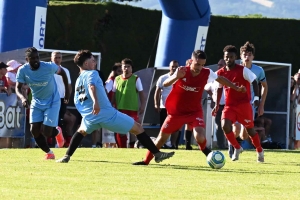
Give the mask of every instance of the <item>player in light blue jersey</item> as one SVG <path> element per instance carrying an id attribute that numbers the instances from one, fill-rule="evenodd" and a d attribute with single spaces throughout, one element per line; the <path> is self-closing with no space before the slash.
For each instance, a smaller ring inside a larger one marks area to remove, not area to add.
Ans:
<path id="1" fill-rule="evenodd" d="M 31 126 L 30 130 L 37 144 L 46 154 L 44 159 L 55 159 L 54 153 L 50 150 L 45 137 L 50 137 L 53 132 L 53 127 L 56 127 L 58 122 L 58 116 L 60 105 L 60 98 L 57 90 L 57 86 L 53 76 L 56 73 L 63 77 L 65 88 L 65 102 L 68 102 L 70 94 L 69 94 L 67 77 L 64 71 L 60 67 L 53 63 L 40 61 L 38 52 L 36 48 L 32 47 L 25 50 L 25 55 L 27 63 L 20 67 L 16 76 L 17 81 L 16 84 L 16 94 L 21 99 L 23 106 L 30 109 L 30 115 L 29 117 Z M 23 94 L 21 90 L 24 83 L 29 86 L 32 93 L 32 98 L 30 106 L 28 100 Z M 63 146 L 63 137 L 61 132 L 55 134 L 59 147 Z"/>
<path id="2" fill-rule="evenodd" d="M 100 78 L 97 71 L 93 70 L 95 65 L 95 60 L 92 54 L 89 50 L 81 50 L 74 56 L 74 61 L 80 70 L 80 74 L 76 81 L 75 87 L 74 102 L 77 109 L 82 116 L 82 121 L 80 126 L 76 133 L 72 137 L 70 145 L 65 156 L 56 162 L 65 163 L 69 162 L 70 158 L 80 144 L 84 136 L 85 136 L 100 128 L 104 128 L 111 131 L 125 134 L 129 132 L 135 134 L 140 142 L 155 156 L 155 161 L 160 162 L 165 159 L 172 157 L 175 153 L 173 152 L 168 153 L 160 152 L 139 123 L 135 122 L 132 118 L 116 110 L 111 104 L 108 98 L 101 79 Z"/>
<path id="3" fill-rule="evenodd" d="M 261 84 L 261 97 L 258 108 L 257 107 L 258 116 L 260 116 L 264 114 L 264 107 L 267 95 L 268 90 L 268 86 L 265 74 L 263 68 L 252 63 L 253 60 L 255 55 L 255 49 L 254 45 L 247 41 L 240 49 L 240 54 L 242 61 L 242 65 L 246 67 L 252 71 L 256 76 L 256 78 L 257 82 Z M 259 97 L 254 95 L 253 87 L 251 85 L 251 95 L 252 101 L 260 99 L 259 98 Z"/>

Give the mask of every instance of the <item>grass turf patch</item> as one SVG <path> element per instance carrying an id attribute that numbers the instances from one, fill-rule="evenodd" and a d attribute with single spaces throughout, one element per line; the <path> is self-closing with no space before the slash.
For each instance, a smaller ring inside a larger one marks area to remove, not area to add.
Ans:
<path id="1" fill-rule="evenodd" d="M 256 151 L 244 151 L 240 156 L 240 161 L 232 162 L 227 155 L 227 151 L 222 151 L 226 157 L 226 164 L 222 169 L 218 170 L 211 169 L 206 162 L 204 155 L 198 150 L 189 151 L 183 150 L 176 150 L 174 157 L 159 164 L 152 161 L 149 166 L 131 166 L 132 162 L 142 160 L 145 154 L 146 149 L 120 149 L 78 148 L 69 163 L 56 163 L 52 160 L 43 160 L 44 153 L 39 149 L 0 149 L 0 159 L 1 167 L 0 174 L 1 178 L 0 183 L 1 199 L 99 199 L 103 198 L 112 199 L 298 199 L 300 195 L 298 188 L 299 184 L 298 178 L 300 171 L 300 151 L 265 151 L 265 163 L 261 164 L 256 162 Z M 67 149 L 53 149 L 57 159 L 63 156 Z"/>

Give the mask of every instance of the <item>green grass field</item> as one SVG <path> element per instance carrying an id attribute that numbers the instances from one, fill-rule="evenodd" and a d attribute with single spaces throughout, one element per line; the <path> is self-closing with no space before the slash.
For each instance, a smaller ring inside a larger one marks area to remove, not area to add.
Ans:
<path id="1" fill-rule="evenodd" d="M 252 151 L 246 151 L 241 154 L 239 161 L 233 162 L 229 159 L 227 152 L 223 151 L 227 159 L 225 166 L 219 170 L 214 170 L 209 167 L 203 154 L 197 150 L 189 151 L 177 149 L 174 157 L 159 164 L 153 162 L 148 166 L 131 166 L 132 162 L 141 160 L 145 156 L 146 149 L 104 149 L 78 148 L 69 163 L 58 163 L 43 159 L 44 153 L 39 149 L 0 149 L 0 156 L 1 169 L 0 174 L 0 199 L 120 199 L 231 199 L 264 199 L 300 199 L 299 181 L 300 175 L 300 151 L 265 151 L 265 163 L 261 164 L 256 162 L 256 153 Z M 67 149 L 54 149 L 55 154 L 58 159 L 63 156 Z"/>

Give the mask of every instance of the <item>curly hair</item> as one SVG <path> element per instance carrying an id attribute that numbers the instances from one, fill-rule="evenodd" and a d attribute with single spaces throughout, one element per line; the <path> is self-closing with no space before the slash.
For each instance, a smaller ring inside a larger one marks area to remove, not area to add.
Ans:
<path id="1" fill-rule="evenodd" d="M 93 55 L 90 50 L 79 50 L 77 54 L 76 54 L 74 58 L 74 62 L 77 66 L 82 67 L 83 63 L 88 59 L 90 59 Z"/>
<path id="2" fill-rule="evenodd" d="M 255 48 L 253 44 L 248 41 L 242 46 L 241 45 L 240 52 L 242 55 L 242 52 L 252 52 L 253 55 L 255 55 Z"/>
<path id="3" fill-rule="evenodd" d="M 226 48 L 223 49 L 223 52 L 232 52 L 236 54 L 236 56 L 238 52 L 236 47 L 232 45 L 228 45 L 224 47 Z"/>
<path id="4" fill-rule="evenodd" d="M 33 53 L 38 53 L 38 50 L 34 47 L 30 47 L 26 49 L 25 52 L 25 57 L 28 57 L 26 58 L 31 57 L 29 56 Z"/>

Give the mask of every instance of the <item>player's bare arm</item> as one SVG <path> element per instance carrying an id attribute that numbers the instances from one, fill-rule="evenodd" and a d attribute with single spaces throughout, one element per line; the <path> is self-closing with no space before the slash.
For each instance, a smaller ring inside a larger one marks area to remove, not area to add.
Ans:
<path id="1" fill-rule="evenodd" d="M 178 67 L 177 71 L 175 72 L 176 74 L 176 76 L 172 76 L 165 80 L 163 84 L 164 87 L 166 87 L 170 86 L 175 83 L 178 79 L 180 79 L 184 77 L 186 73 L 186 68 L 184 67 Z"/>
<path id="2" fill-rule="evenodd" d="M 0 91 L 2 91 L 6 93 L 8 93 L 7 88 L 6 86 L 2 86 L 4 87 L 0 87 Z"/>
<path id="3" fill-rule="evenodd" d="M 154 106 L 158 113 L 159 111 L 160 113 L 160 105 L 161 91 L 161 87 L 160 89 L 157 85 L 154 96 Z"/>
<path id="4" fill-rule="evenodd" d="M 217 99 L 215 103 L 215 105 L 211 113 L 212 113 L 212 116 L 216 116 L 217 112 L 219 109 L 219 105 L 223 91 L 223 87 L 219 88 L 218 87 L 217 94 Z"/>
<path id="5" fill-rule="evenodd" d="M 264 107 L 268 91 L 268 85 L 266 81 L 262 82 L 260 82 L 262 87 L 261 88 L 261 98 L 258 109 L 258 116 L 260 116 L 264 114 Z"/>
<path id="6" fill-rule="evenodd" d="M 17 82 L 16 83 L 16 95 L 21 99 L 22 103 L 22 105 L 26 108 L 30 107 L 29 106 L 29 102 L 27 98 L 22 94 L 22 89 L 23 83 Z"/>
<path id="7" fill-rule="evenodd" d="M 254 94 L 254 99 L 252 103 L 253 103 L 255 107 L 258 107 L 259 105 L 259 96 L 258 98 L 259 94 L 258 84 L 256 80 L 255 79 L 252 83 Z"/>
<path id="8" fill-rule="evenodd" d="M 93 109 L 92 113 L 93 115 L 97 115 L 100 111 L 100 107 L 99 105 L 97 96 L 96 91 L 96 87 L 94 85 L 90 84 L 89 87 L 89 91 L 91 98 L 93 101 Z"/>
<path id="9" fill-rule="evenodd" d="M 139 93 L 140 104 L 141 102 L 139 109 L 139 114 L 143 114 L 144 112 L 145 107 L 146 105 L 146 101 L 145 96 L 143 91 L 139 91 L 138 95 Z"/>
<path id="10" fill-rule="evenodd" d="M 116 101 L 116 97 L 115 92 L 112 92 L 111 101 L 112 106 L 114 106 Z"/>
<path id="11" fill-rule="evenodd" d="M 64 70 L 59 66 L 58 67 L 57 74 L 62 76 L 62 77 L 64 84 L 65 88 L 65 92 L 64 103 L 67 104 L 68 104 L 70 96 L 70 95 L 68 80 L 67 76 Z"/>
<path id="12" fill-rule="evenodd" d="M 10 85 L 6 88 L 6 92 L 8 96 L 10 96 L 12 92 L 11 90 L 11 86 Z"/>
<path id="13" fill-rule="evenodd" d="M 217 81 L 223 85 L 225 85 L 239 92 L 244 92 L 242 93 L 246 92 L 246 90 L 245 86 L 239 86 L 239 87 L 235 85 L 230 81 L 224 77 L 222 76 L 217 76 L 219 77 L 215 80 Z"/>

